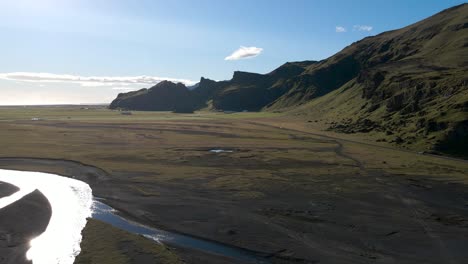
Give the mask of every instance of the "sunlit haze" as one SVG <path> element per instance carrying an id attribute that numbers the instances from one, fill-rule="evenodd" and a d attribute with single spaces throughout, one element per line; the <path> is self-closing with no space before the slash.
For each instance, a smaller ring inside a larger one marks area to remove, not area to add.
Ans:
<path id="1" fill-rule="evenodd" d="M 324 59 L 359 39 L 413 23 L 446 8 L 462 3 L 456 0 L 406 1 L 294 1 L 294 5 L 285 5 L 285 1 L 149 1 L 36 0 L 0 1 L 0 28 L 2 35 L 0 46 L 0 105 L 109 103 L 118 93 L 152 86 L 164 78 L 189 85 L 198 82 L 201 76 L 216 80 L 230 79 L 234 70 L 265 73 L 288 61 L 313 60 Z"/>

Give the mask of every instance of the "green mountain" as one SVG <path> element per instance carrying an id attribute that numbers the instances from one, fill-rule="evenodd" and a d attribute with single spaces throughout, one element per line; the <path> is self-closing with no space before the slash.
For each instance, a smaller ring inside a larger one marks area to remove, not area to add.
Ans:
<path id="1" fill-rule="evenodd" d="M 330 72 L 335 67 L 346 64 L 353 65 L 352 69 L 345 73 L 334 71 L 336 78 L 345 82 L 336 89 L 330 85 L 323 84 L 322 88 L 334 90 L 325 95 L 310 101 L 305 105 L 293 110 L 296 114 L 303 114 L 311 118 L 318 118 L 327 122 L 332 130 L 348 133 L 374 133 L 377 139 L 410 148 L 422 150 L 427 148 L 456 155 L 468 156 L 468 5 L 464 4 L 446 10 L 431 17 L 402 29 L 383 33 L 373 37 L 366 38 L 351 45 L 332 57 L 308 69 L 303 75 L 313 75 L 320 71 Z M 291 105 L 291 99 L 286 94 L 270 107 L 281 108 L 285 105 Z M 310 88 L 302 87 L 299 92 L 306 95 Z"/>
<path id="2" fill-rule="evenodd" d="M 330 58 L 320 61 L 310 61 L 286 63 L 270 73 L 266 74 L 235 72 L 231 80 L 218 82 L 202 78 L 194 90 L 189 90 L 181 84 L 160 83 L 151 89 L 122 94 L 111 104 L 111 108 L 123 108 L 139 110 L 174 110 L 181 108 L 193 110 L 205 108 L 239 111 L 282 111 L 324 122 L 333 130 L 346 133 L 371 133 L 381 140 L 417 149 L 429 148 L 457 155 L 468 155 L 468 16 L 468 4 L 464 4 L 443 11 L 422 21 L 398 30 L 390 31 L 355 42 Z"/>

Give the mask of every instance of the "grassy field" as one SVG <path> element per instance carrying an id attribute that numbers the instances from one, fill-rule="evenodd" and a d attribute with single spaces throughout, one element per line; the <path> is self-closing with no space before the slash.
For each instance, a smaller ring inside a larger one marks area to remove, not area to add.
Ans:
<path id="1" fill-rule="evenodd" d="M 134 112 L 128 116 L 100 107 L 4 107 L 0 109 L 0 158 L 15 157 L 72 160 L 97 167 L 108 173 L 106 182 L 89 182 L 95 194 L 108 200 L 109 204 L 123 212 L 129 217 L 151 226 L 190 234 L 257 251 L 271 253 L 273 262 L 284 263 L 299 261 L 331 260 L 335 263 L 364 263 L 375 258 L 386 264 L 389 258 L 400 260 L 402 264 L 411 259 L 435 264 L 439 260 L 422 248 L 436 248 L 427 237 L 424 227 L 428 227 L 439 236 L 448 229 L 460 233 L 450 241 L 467 242 L 463 226 L 468 222 L 465 201 L 462 194 L 466 190 L 468 162 L 423 155 L 390 148 L 367 141 L 358 135 L 345 135 L 321 130 L 320 123 L 313 124 L 299 118 L 275 113 L 243 113 L 229 114 L 210 112 L 201 112 L 193 114 L 175 114 L 164 112 Z M 40 167 L 33 164 L 22 164 L 12 168 L 58 172 L 67 175 L 67 169 L 59 166 Z M 103 245 L 101 250 L 114 252 L 119 263 L 133 263 L 127 258 L 116 256 L 115 244 Z M 98 251 L 92 256 L 92 241 L 85 237 L 87 259 L 99 258 Z M 401 235 L 390 238 L 380 235 L 393 232 L 396 227 Z M 397 245 L 396 241 L 411 241 L 414 245 Z M 397 250 L 405 246 L 413 247 L 410 253 Z M 212 149 L 225 149 L 233 152 L 213 153 Z M 454 217 L 458 219 L 455 224 L 449 221 Z M 93 222 L 89 228 L 97 228 Z"/>
<path id="2" fill-rule="evenodd" d="M 167 248 L 163 245 L 155 243 L 141 236 L 131 234 L 96 220 L 91 219 L 83 231 L 83 237 L 84 241 L 81 245 L 82 250 L 80 255 L 75 261 L 76 264 L 116 264 L 137 263 L 146 264 L 160 263 L 177 264 L 182 263 L 180 259 Z"/>

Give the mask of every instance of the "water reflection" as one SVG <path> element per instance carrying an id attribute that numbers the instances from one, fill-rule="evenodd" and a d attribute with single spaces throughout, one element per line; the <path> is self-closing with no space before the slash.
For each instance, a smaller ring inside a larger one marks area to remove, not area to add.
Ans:
<path id="1" fill-rule="evenodd" d="M 214 149 L 210 150 L 210 152 L 215 153 L 232 153 L 233 151 L 233 150 L 217 149 Z"/>
<path id="2" fill-rule="evenodd" d="M 9 183 L 18 187 L 19 191 L 9 196 L 0 199 L 0 209 L 19 200 L 26 195 L 37 189 L 48 199 L 52 209 L 52 213 L 49 224 L 45 232 L 31 241 L 31 247 L 27 253 L 27 258 L 31 260 L 35 264 L 73 264 L 75 257 L 80 253 L 81 231 L 86 224 L 86 218 L 91 216 L 92 196 L 91 188 L 86 183 L 76 180 L 52 174 L 33 172 L 28 172 L 5 170 L 0 170 L 0 181 Z"/>
<path id="3" fill-rule="evenodd" d="M 132 233 L 142 235 L 157 242 L 163 243 L 185 248 L 189 248 L 213 254 L 229 257 L 240 261 L 244 263 L 268 263 L 266 259 L 253 252 L 247 250 L 226 245 L 219 243 L 193 237 L 181 234 L 166 231 L 141 225 L 123 218 L 115 214 L 115 210 L 107 205 L 99 201 L 94 201 L 93 208 L 93 218 L 109 223 L 116 227 Z"/>
<path id="4" fill-rule="evenodd" d="M 27 257 L 35 264 L 72 264 L 76 256 L 80 253 L 81 231 L 85 227 L 88 216 L 100 220 L 132 233 L 142 235 L 157 242 L 165 243 L 180 247 L 189 248 L 232 258 L 243 262 L 256 263 L 268 263 L 265 258 L 261 257 L 254 252 L 189 236 L 152 228 L 129 221 L 115 214 L 115 210 L 100 201 L 93 201 L 91 188 L 86 183 L 76 180 L 56 175 L 43 173 L 5 170 L 0 170 L 0 181 L 9 183 L 18 187 L 19 191 L 7 197 L 0 198 L 0 210 L 4 207 L 17 201 L 37 189 L 49 200 L 52 208 L 52 215 L 46 231 L 31 241 L 31 247 L 27 253 Z"/>

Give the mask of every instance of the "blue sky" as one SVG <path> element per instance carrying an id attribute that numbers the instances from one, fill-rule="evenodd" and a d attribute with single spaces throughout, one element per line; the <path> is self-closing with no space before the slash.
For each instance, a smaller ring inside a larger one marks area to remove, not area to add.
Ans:
<path id="1" fill-rule="evenodd" d="M 186 1 L 174 0 L 168 1 L 146 0 L 132 1 L 120 0 L 0 0 L 0 57 L 0 105 L 13 104 L 92 103 L 109 102 L 118 92 L 150 86 L 161 79 L 168 78 L 189 83 L 198 81 L 201 76 L 217 80 L 230 79 L 234 70 L 267 73 L 287 61 L 316 60 L 327 58 L 353 42 L 365 37 L 411 24 L 449 7 L 463 3 L 463 1 L 441 0 L 348 1 L 281 0 L 232 1 L 212 0 Z M 247 48 L 234 54 L 242 46 Z"/>

